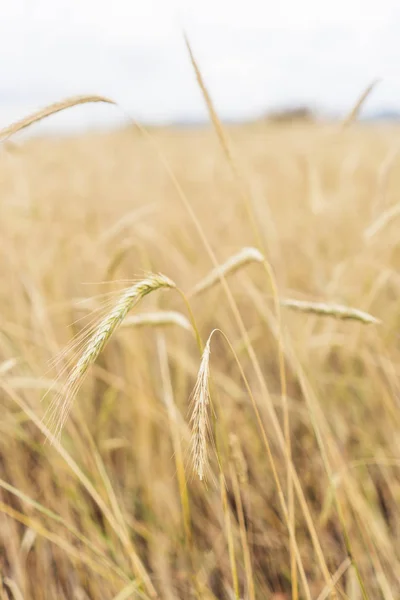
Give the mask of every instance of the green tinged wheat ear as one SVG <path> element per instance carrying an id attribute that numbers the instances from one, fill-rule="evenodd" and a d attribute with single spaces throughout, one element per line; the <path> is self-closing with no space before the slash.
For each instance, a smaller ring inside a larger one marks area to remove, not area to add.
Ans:
<path id="1" fill-rule="evenodd" d="M 59 436 L 71 410 L 74 398 L 86 375 L 90 366 L 94 363 L 114 332 L 122 323 L 130 310 L 141 301 L 144 297 L 152 292 L 161 288 L 176 288 L 175 283 L 162 274 L 150 274 L 145 278 L 125 290 L 110 312 L 101 320 L 86 343 L 79 359 L 73 368 L 62 390 L 51 404 L 45 418 L 50 426 L 54 426 L 54 436 Z"/>
<path id="2" fill-rule="evenodd" d="M 346 320 L 346 319 L 359 321 L 365 324 L 380 324 L 381 321 L 368 313 L 358 309 L 337 304 L 304 301 L 286 298 L 288 299 L 281 299 L 280 302 L 281 306 L 302 312 L 325 316 L 330 316 Z"/>
<path id="3" fill-rule="evenodd" d="M 217 283 L 223 278 L 233 273 L 252 262 L 262 263 L 265 259 L 261 252 L 257 249 L 253 247 L 245 247 L 236 254 L 231 257 L 224 263 L 214 269 L 192 289 L 188 296 L 191 297 L 198 295 L 214 286 Z"/>

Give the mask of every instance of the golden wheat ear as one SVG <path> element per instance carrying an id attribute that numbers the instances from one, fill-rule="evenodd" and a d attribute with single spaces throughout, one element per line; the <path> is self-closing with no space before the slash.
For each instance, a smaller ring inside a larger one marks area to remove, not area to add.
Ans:
<path id="1" fill-rule="evenodd" d="M 45 416 L 49 429 L 54 431 L 54 436 L 59 437 L 71 410 L 74 399 L 91 365 L 95 362 L 115 331 L 122 323 L 130 310 L 135 306 L 147 295 L 161 288 L 176 288 L 175 282 L 161 274 L 150 274 L 145 278 L 125 290 L 110 312 L 104 317 L 94 329 L 84 347 L 80 357 L 73 368 L 60 394 L 56 395 Z"/>
<path id="2" fill-rule="evenodd" d="M 365 324 L 379 324 L 382 322 L 373 316 L 359 309 L 338 304 L 334 304 L 319 302 L 304 301 L 286 298 L 280 300 L 281 306 L 301 312 L 306 313 L 310 313 L 321 316 L 329 316 L 345 320 L 356 320 Z"/>
<path id="3" fill-rule="evenodd" d="M 221 280 L 221 279 L 231 275 L 242 268 L 253 262 L 262 263 L 265 259 L 261 252 L 257 249 L 253 247 L 244 247 L 239 252 L 228 259 L 221 265 L 215 268 L 189 292 L 188 296 L 192 297 L 200 294 L 211 288 Z"/>
<path id="4" fill-rule="evenodd" d="M 75 106 L 90 103 L 104 103 L 116 105 L 116 102 L 106 97 L 94 95 L 83 95 L 71 97 L 47 106 L 0 130 L 0 141 L 4 141 L 14 134 L 28 127 L 36 122 L 38 122 L 52 115 Z"/>
<path id="5" fill-rule="evenodd" d="M 207 341 L 203 352 L 200 366 L 195 386 L 192 395 L 192 407 L 190 420 L 191 430 L 191 456 L 193 468 L 201 481 L 206 478 L 207 472 L 209 467 L 208 444 L 210 433 L 209 406 L 210 404 L 209 379 L 210 345 L 212 333 Z"/>

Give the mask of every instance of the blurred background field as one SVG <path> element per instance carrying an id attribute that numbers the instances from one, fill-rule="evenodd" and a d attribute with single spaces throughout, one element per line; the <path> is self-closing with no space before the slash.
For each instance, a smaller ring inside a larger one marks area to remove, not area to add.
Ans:
<path id="1" fill-rule="evenodd" d="M 164 273 L 188 293 L 214 266 L 197 230 L 200 225 L 220 264 L 246 246 L 258 246 L 245 201 L 213 129 L 206 127 L 150 127 L 148 137 L 131 125 L 115 132 L 7 141 L 0 148 L 0 378 L 2 417 L 0 421 L 0 546 L 1 598 L 69 599 L 180 598 L 268 598 L 280 600 L 296 597 L 290 565 L 290 542 L 271 467 L 250 399 L 232 354 L 222 338 L 214 335 L 211 347 L 212 398 L 216 413 L 224 486 L 213 452 L 209 482 L 200 482 L 189 465 L 189 402 L 201 360 L 194 335 L 178 326 L 127 328 L 116 331 L 80 391 L 59 444 L 45 444 L 39 422 L 54 392 L 42 401 L 64 364 L 49 365 L 104 303 L 105 295 L 149 271 Z M 227 127 L 250 197 L 253 212 L 281 297 L 341 303 L 367 311 L 383 322 L 377 326 L 281 310 L 293 460 L 324 557 L 318 556 L 297 498 L 295 502 L 296 539 L 312 599 L 364 597 L 344 543 L 343 521 L 351 542 L 353 557 L 365 587 L 364 598 L 400 598 L 399 347 L 399 131 L 396 125 L 354 124 L 343 131 L 338 125 L 281 119 Z M 221 329 L 233 345 L 257 403 L 285 496 L 287 467 L 271 423 L 271 405 L 283 427 L 276 317 L 268 278 L 260 264 L 251 264 L 229 277 L 228 283 L 250 339 L 244 339 L 224 288 L 218 284 L 190 303 L 204 343 L 213 328 Z M 179 294 L 169 290 L 146 297 L 133 313 L 166 309 L 188 314 Z M 177 448 L 182 450 L 191 517 L 184 515 Z M 261 385 L 248 352 L 251 340 L 268 391 Z M 335 579 L 336 597 L 327 586 L 327 571 Z M 341 523 L 330 484 L 331 479 L 342 511 Z M 193 208 L 197 224 L 189 213 L 185 201 Z M 307 597 L 300 580 L 299 598 Z"/>

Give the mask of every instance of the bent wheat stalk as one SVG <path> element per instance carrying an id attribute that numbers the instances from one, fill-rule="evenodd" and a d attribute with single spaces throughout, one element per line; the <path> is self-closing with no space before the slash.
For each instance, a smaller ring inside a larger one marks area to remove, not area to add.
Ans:
<path id="1" fill-rule="evenodd" d="M 189 292 L 188 297 L 192 297 L 198 295 L 211 288 L 223 278 L 234 273 L 243 267 L 253 262 L 263 263 L 265 259 L 261 252 L 257 249 L 253 247 L 245 247 L 236 254 L 232 256 L 224 263 L 214 269 Z"/>
<path id="2" fill-rule="evenodd" d="M 122 323 L 130 310 L 142 300 L 148 294 L 161 288 L 176 288 L 175 283 L 162 274 L 149 274 L 146 278 L 126 289 L 110 312 L 101 320 L 84 346 L 81 356 L 69 375 L 61 393 L 57 395 L 51 404 L 45 416 L 49 426 L 54 425 L 54 437 L 59 437 L 71 410 L 75 396 L 83 381 L 90 367 L 95 361 L 115 331 Z"/>
<path id="3" fill-rule="evenodd" d="M 286 298 L 288 299 L 281 299 L 280 302 L 281 306 L 302 312 L 325 316 L 330 316 L 346 320 L 356 320 L 366 324 L 380 324 L 381 321 L 368 313 L 358 309 L 338 304 L 334 304 L 319 302 L 304 301 Z"/>

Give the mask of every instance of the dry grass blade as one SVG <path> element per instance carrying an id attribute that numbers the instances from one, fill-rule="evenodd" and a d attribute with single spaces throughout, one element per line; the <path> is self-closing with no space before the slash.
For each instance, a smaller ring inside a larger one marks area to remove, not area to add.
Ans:
<path id="1" fill-rule="evenodd" d="M 230 468 L 230 473 L 232 484 L 234 498 L 237 511 L 237 515 L 243 555 L 244 566 L 247 582 L 247 597 L 251 600 L 255 600 L 254 576 L 253 571 L 250 551 L 247 536 L 246 523 L 240 487 L 237 474 L 231 463 Z"/>
<path id="2" fill-rule="evenodd" d="M 122 324 L 122 328 L 140 327 L 147 326 L 152 326 L 156 327 L 161 326 L 176 325 L 188 331 L 192 331 L 192 326 L 186 317 L 181 313 L 174 311 L 159 311 L 155 312 L 150 312 L 137 314 L 126 318 Z"/>
<path id="3" fill-rule="evenodd" d="M 380 81 L 380 79 L 376 79 L 370 83 L 360 96 L 352 109 L 342 122 L 341 125 L 342 129 L 344 129 L 351 125 L 356 119 L 362 106 L 372 91 Z"/>
<path id="4" fill-rule="evenodd" d="M 243 267 L 253 262 L 264 263 L 264 257 L 258 249 L 251 247 L 245 247 L 238 253 L 229 258 L 225 263 L 214 269 L 191 290 L 188 295 L 189 298 L 198 295 L 211 288 L 223 278 L 234 273 Z"/>
<path id="5" fill-rule="evenodd" d="M 131 241 L 133 240 L 127 239 L 120 246 L 116 251 L 112 257 L 107 267 L 105 275 L 105 280 L 113 280 L 115 272 L 128 254 L 131 250 L 137 247 L 137 240 Z"/>
<path id="6" fill-rule="evenodd" d="M 205 479 L 209 465 L 207 445 L 210 431 L 209 412 L 210 397 L 209 388 L 209 371 L 211 332 L 204 349 L 195 387 L 192 394 L 192 412 L 190 420 L 192 434 L 191 435 L 191 454 L 194 470 L 198 475 L 200 480 Z"/>
<path id="7" fill-rule="evenodd" d="M 281 299 L 280 302 L 281 306 L 306 313 L 310 313 L 322 316 L 329 316 L 345 320 L 356 320 L 365 324 L 380 324 L 381 321 L 368 313 L 358 309 L 338 304 L 332 304 L 328 303 L 304 301 L 293 299 Z"/>
<path id="8" fill-rule="evenodd" d="M 130 598 L 134 598 L 135 596 L 139 598 L 144 598 L 146 597 L 142 594 L 141 594 L 139 589 L 138 588 L 138 584 L 134 581 L 132 582 L 131 582 L 120 591 L 113 599 L 114 600 L 127 600 Z"/>
<path id="9" fill-rule="evenodd" d="M 18 359 L 14 357 L 13 357 L 9 359 L 4 361 L 5 362 L 0 363 L 0 375 L 4 375 L 14 368 L 14 366 L 18 363 Z"/>
<path id="10" fill-rule="evenodd" d="M 0 130 L 0 140 L 4 140 L 16 133 L 28 127 L 36 122 L 38 122 L 52 115 L 75 106 L 90 103 L 106 103 L 116 105 L 114 101 L 106 97 L 94 95 L 84 95 L 82 96 L 76 96 L 51 104 L 12 124 Z"/>
<path id="11" fill-rule="evenodd" d="M 184 39 L 189 56 L 196 78 L 198 84 L 200 88 L 206 103 L 208 111 L 214 127 L 217 133 L 224 151 L 237 176 L 238 174 L 229 143 L 225 133 L 222 127 L 209 93 L 207 89 L 193 53 L 189 40 L 184 32 Z"/>
<path id="12" fill-rule="evenodd" d="M 229 435 L 229 443 L 232 459 L 238 478 L 240 485 L 248 485 L 248 467 L 241 446 L 239 438 L 235 433 L 231 432 Z"/>
<path id="13" fill-rule="evenodd" d="M 344 574 L 351 565 L 351 560 L 347 557 L 341 564 L 334 575 L 332 577 L 332 584 L 329 586 L 325 586 L 324 588 L 316 600 L 326 600 L 330 595 L 335 586 L 339 580 Z"/>
<path id="14" fill-rule="evenodd" d="M 220 474 L 220 485 L 222 505 L 224 516 L 226 533 L 232 578 L 234 594 L 235 600 L 240 600 L 240 592 L 237 568 L 237 562 L 235 548 L 234 538 L 232 530 L 232 525 L 225 484 L 222 474 Z"/>
<path id="15" fill-rule="evenodd" d="M 11 578 L 5 577 L 4 576 L 3 581 L 4 585 L 7 587 L 12 595 L 13 600 L 24 600 L 24 597 L 18 587 L 16 583 Z"/>
<path id="16" fill-rule="evenodd" d="M 373 237 L 383 229 L 396 217 L 400 214 L 400 203 L 398 203 L 383 212 L 378 219 L 377 219 L 365 230 L 364 235 L 364 239 L 368 240 Z"/>
<path id="17" fill-rule="evenodd" d="M 46 417 L 50 429 L 54 426 L 54 436 L 59 436 L 72 407 L 73 400 L 86 375 L 89 368 L 96 360 L 114 332 L 121 324 L 131 309 L 143 298 L 150 293 L 161 288 L 175 288 L 175 283 L 162 274 L 150 274 L 146 278 L 126 289 L 110 312 L 101 320 L 86 343 L 79 359 L 72 370 L 61 393 L 57 395 L 48 410 Z"/>
<path id="18" fill-rule="evenodd" d="M 3 513 L 21 523 L 27 527 L 30 528 L 38 534 L 61 548 L 67 553 L 72 556 L 75 560 L 87 565 L 95 572 L 96 572 L 106 579 L 115 577 L 115 575 L 107 571 L 101 564 L 81 550 L 79 550 L 60 536 L 48 530 L 41 523 L 30 517 L 25 515 L 9 505 L 0 500 L 0 512 Z"/>
<path id="19" fill-rule="evenodd" d="M 48 509 L 8 483 L 0 478 L 0 487 L 16 497 L 25 504 L 26 504 L 32 509 L 34 509 L 48 518 L 59 523 L 70 533 L 80 541 L 82 545 L 88 548 L 96 555 L 102 559 L 104 563 L 107 563 L 107 567 L 115 572 L 123 579 L 127 577 L 122 570 L 115 566 L 108 558 L 104 556 L 101 549 L 95 545 L 77 529 L 72 526 L 59 515 Z"/>
<path id="20" fill-rule="evenodd" d="M 121 234 L 124 230 L 143 217 L 148 216 L 155 212 L 155 208 L 157 207 L 157 202 L 153 202 L 142 206 L 124 215 L 104 232 L 102 234 L 98 239 L 98 243 L 104 244 Z"/>
<path id="21" fill-rule="evenodd" d="M 376 197 L 372 206 L 374 214 L 378 208 L 383 209 L 384 207 L 389 186 L 389 180 L 394 170 L 394 167 L 399 156 L 400 150 L 400 144 L 396 143 L 388 153 L 379 168 L 377 180 L 377 184 Z"/>

